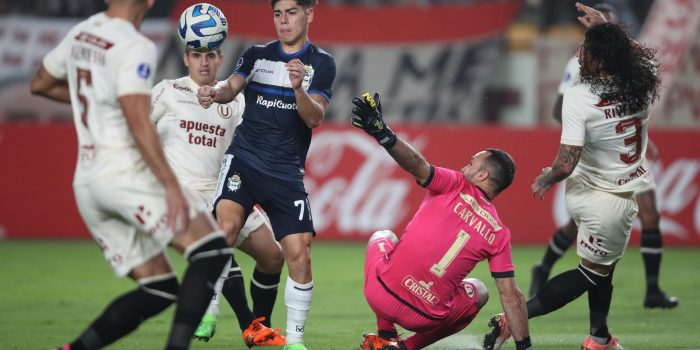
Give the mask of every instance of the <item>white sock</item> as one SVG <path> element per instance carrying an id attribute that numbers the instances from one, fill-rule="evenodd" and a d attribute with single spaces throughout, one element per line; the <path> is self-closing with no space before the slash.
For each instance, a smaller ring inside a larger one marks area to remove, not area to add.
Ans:
<path id="1" fill-rule="evenodd" d="M 214 286 L 214 294 L 211 300 L 205 313 L 205 315 L 211 315 L 218 319 L 219 311 L 219 303 L 224 282 L 228 275 L 231 265 L 231 260 L 229 260 L 223 269 L 221 273 Z"/>
<path id="2" fill-rule="evenodd" d="M 288 277 L 285 288 L 285 303 L 287 307 L 287 317 L 286 340 L 286 344 L 303 343 L 303 337 L 305 324 L 308 317 L 311 304 L 313 287 L 313 281 L 306 284 L 298 284 Z"/>

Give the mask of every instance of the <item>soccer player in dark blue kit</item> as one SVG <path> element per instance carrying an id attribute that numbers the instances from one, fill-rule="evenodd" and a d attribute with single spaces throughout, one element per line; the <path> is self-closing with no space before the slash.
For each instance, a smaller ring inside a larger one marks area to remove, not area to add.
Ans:
<path id="1" fill-rule="evenodd" d="M 203 86 L 198 91 L 199 102 L 206 109 L 213 104 L 230 102 L 239 92 L 244 91 L 246 105 L 242 123 L 237 129 L 232 143 L 226 153 L 219 179 L 215 204 L 217 220 L 230 242 L 234 240 L 254 205 L 259 204 L 269 216 L 277 240 L 281 243 L 289 274 L 285 289 L 285 302 L 288 308 L 285 350 L 304 350 L 303 333 L 311 303 L 313 286 L 310 250 L 312 238 L 315 234 L 308 198 L 303 181 L 306 158 L 311 139 L 311 129 L 321 124 L 333 92 L 332 87 L 336 72 L 334 58 L 310 42 L 307 36 L 309 25 L 313 19 L 316 0 L 271 0 L 275 26 L 279 39 L 268 44 L 251 47 L 240 57 L 234 72 L 229 78 L 213 87 Z"/>

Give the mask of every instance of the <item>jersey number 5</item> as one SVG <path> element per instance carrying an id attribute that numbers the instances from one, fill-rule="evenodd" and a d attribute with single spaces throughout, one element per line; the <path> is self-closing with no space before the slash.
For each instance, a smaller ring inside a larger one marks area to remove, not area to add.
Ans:
<path id="1" fill-rule="evenodd" d="M 86 129 L 88 126 L 87 116 L 89 104 L 87 98 L 83 93 L 82 88 L 82 84 L 84 81 L 84 85 L 90 87 L 92 86 L 92 82 L 91 71 L 78 68 L 77 71 L 77 90 L 78 98 L 80 102 L 82 108 L 81 113 L 81 120 Z"/>
<path id="2" fill-rule="evenodd" d="M 630 164 L 634 163 L 639 160 L 641 153 L 642 143 L 641 145 L 642 137 L 642 123 L 640 118 L 631 118 L 633 119 L 623 120 L 617 123 L 615 128 L 617 134 L 621 134 L 629 127 L 633 126 L 635 130 L 633 135 L 624 139 L 624 145 L 626 146 L 635 145 L 635 149 L 631 154 L 627 153 L 622 153 L 619 155 L 622 162 L 626 164 Z"/>
<path id="3" fill-rule="evenodd" d="M 464 230 L 460 230 L 460 231 L 457 235 L 455 242 L 454 242 L 443 256 L 438 263 L 434 264 L 431 268 L 430 271 L 438 277 L 442 277 L 451 263 L 459 252 L 465 246 L 471 236 Z"/>

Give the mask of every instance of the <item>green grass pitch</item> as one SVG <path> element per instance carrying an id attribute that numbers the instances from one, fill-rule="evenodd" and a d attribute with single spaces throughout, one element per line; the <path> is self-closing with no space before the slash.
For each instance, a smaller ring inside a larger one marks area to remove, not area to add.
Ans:
<path id="1" fill-rule="evenodd" d="M 0 241 L 0 349 L 46 349 L 72 340 L 115 296 L 133 288 L 134 284 L 129 279 L 115 279 L 106 265 L 96 244 L 88 241 Z M 612 332 L 627 350 L 662 349 L 700 349 L 700 327 L 698 321 L 700 310 L 698 249 L 666 248 L 662 265 L 661 284 L 666 291 L 680 298 L 680 306 L 673 310 L 645 310 L 642 306 L 644 287 L 643 265 L 638 249 L 630 249 L 619 264 L 614 279 L 615 287 L 609 323 Z M 314 299 L 305 337 L 308 348 L 316 350 L 337 349 L 358 349 L 363 332 L 375 332 L 374 318 L 362 295 L 363 243 L 317 243 L 313 245 Z M 562 309 L 530 321 L 530 331 L 536 349 L 577 349 L 588 330 L 587 298 L 583 296 Z M 498 294 L 486 264 L 482 262 L 470 276 L 485 280 L 491 293 L 490 301 L 469 327 L 457 334 L 434 345 L 428 349 L 479 349 L 481 336 L 487 329 L 486 324 L 489 317 L 501 309 Z M 162 349 L 172 316 L 172 307 L 164 313 L 144 323 L 137 331 L 113 345 L 110 349 Z M 216 335 L 209 343 L 193 342 L 193 349 L 221 350 L 245 349 L 229 305 L 223 300 L 221 307 L 222 313 Z M 514 247 L 517 280 L 525 293 L 529 286 L 530 268 L 543 254 L 543 247 Z M 281 287 L 273 317 L 273 325 L 284 329 L 286 309 L 283 300 L 283 284 Z M 575 252 L 571 251 L 555 267 L 554 274 L 572 268 L 576 263 Z M 252 260 L 240 252 L 236 254 L 248 281 L 253 265 Z M 170 251 L 171 257 L 181 275 L 184 265 L 182 258 Z M 504 349 L 515 349 L 511 340 Z"/>

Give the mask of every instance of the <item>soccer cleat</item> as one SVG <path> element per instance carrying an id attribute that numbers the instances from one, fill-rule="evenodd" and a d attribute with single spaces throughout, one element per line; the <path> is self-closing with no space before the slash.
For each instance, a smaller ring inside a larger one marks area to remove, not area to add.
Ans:
<path id="1" fill-rule="evenodd" d="M 245 344 L 250 348 L 254 346 L 271 346 L 284 345 L 286 339 L 280 334 L 279 329 L 272 329 L 261 323 L 265 320 L 265 317 L 261 317 L 252 321 L 248 328 L 244 330 L 242 336 Z"/>
<path id="2" fill-rule="evenodd" d="M 215 335 L 216 328 L 217 322 L 217 317 L 212 314 L 205 314 L 202 320 L 193 335 L 193 338 L 199 340 L 207 342 Z"/>
<path id="3" fill-rule="evenodd" d="M 307 350 L 303 343 L 294 343 L 292 344 L 288 344 L 284 346 L 283 350 Z"/>
<path id="4" fill-rule="evenodd" d="M 361 350 L 401 350 L 397 342 L 384 339 L 377 335 L 372 333 L 368 333 L 363 335 L 363 339 L 361 345 Z"/>
<path id="5" fill-rule="evenodd" d="M 592 336 L 588 336 L 581 345 L 581 350 L 625 350 L 619 343 L 617 339 L 613 336 L 611 336 L 611 340 L 606 344 L 599 344 L 593 340 Z"/>
<path id="6" fill-rule="evenodd" d="M 531 286 L 530 284 L 529 297 L 531 298 L 537 295 L 547 281 L 548 280 L 549 272 L 542 264 L 537 264 L 533 266 L 532 271 Z"/>
<path id="7" fill-rule="evenodd" d="M 660 291 L 657 293 L 648 293 L 645 297 L 643 304 L 645 308 L 661 308 L 666 309 L 675 308 L 679 303 L 678 298 L 673 296 L 669 297 L 665 295 L 666 294 Z"/>
<path id="8" fill-rule="evenodd" d="M 492 330 L 484 336 L 483 345 L 484 350 L 496 350 L 500 349 L 505 342 L 511 337 L 511 333 L 508 327 L 507 322 L 506 316 L 503 312 L 492 317 L 489 321 L 489 326 Z"/>

